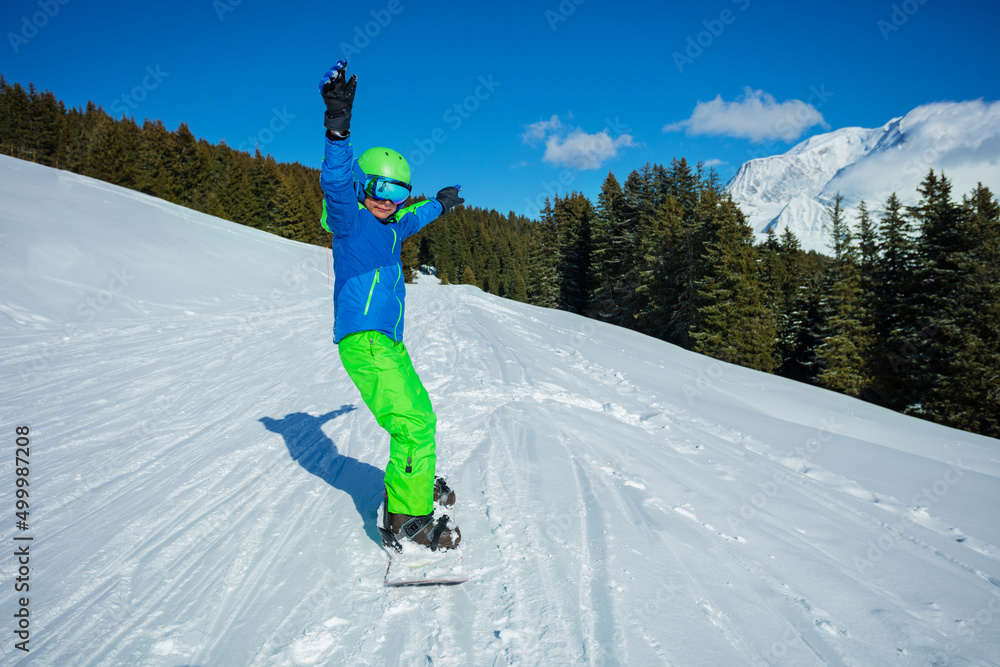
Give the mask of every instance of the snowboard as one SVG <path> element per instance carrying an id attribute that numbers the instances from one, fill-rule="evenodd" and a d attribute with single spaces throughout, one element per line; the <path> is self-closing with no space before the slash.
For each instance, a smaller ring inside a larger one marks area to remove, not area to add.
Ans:
<path id="1" fill-rule="evenodd" d="M 465 572 L 463 559 L 456 549 L 432 552 L 425 547 L 409 543 L 402 543 L 402 552 L 398 552 L 390 546 L 386 548 L 389 558 L 384 581 L 386 587 L 448 586 L 457 585 L 468 581 L 468 576 Z"/>

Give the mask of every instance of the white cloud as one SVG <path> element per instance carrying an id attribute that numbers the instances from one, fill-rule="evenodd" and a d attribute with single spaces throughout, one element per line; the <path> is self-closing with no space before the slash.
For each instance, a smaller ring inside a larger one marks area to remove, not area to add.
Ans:
<path id="1" fill-rule="evenodd" d="M 702 164 L 706 168 L 710 168 L 728 163 L 720 159 L 709 159 Z"/>
<path id="2" fill-rule="evenodd" d="M 799 100 L 789 100 L 779 103 L 770 93 L 746 87 L 742 96 L 733 102 L 726 102 L 720 95 L 710 102 L 698 102 L 690 119 L 663 126 L 663 132 L 685 131 L 692 135 L 719 135 L 750 139 L 755 142 L 778 140 L 789 142 L 796 140 L 808 129 L 817 125 L 828 128 L 820 112 L 810 104 Z"/>
<path id="3" fill-rule="evenodd" d="M 526 126 L 526 130 L 522 135 L 522 141 L 527 144 L 534 145 L 541 141 L 549 134 L 561 131 L 563 127 L 558 115 L 554 115 L 548 120 L 543 120 Z"/>
<path id="4" fill-rule="evenodd" d="M 522 136 L 522 142 L 533 146 L 544 140 L 545 146 L 544 161 L 577 169 L 599 169 L 604 161 L 616 157 L 619 149 L 636 145 L 631 135 L 622 133 L 614 137 L 607 127 L 596 133 L 591 134 L 578 127 L 569 131 L 556 114 L 548 120 L 539 121 L 528 126 Z"/>
<path id="5" fill-rule="evenodd" d="M 599 169 L 603 161 L 617 156 L 619 148 L 633 146 L 634 142 L 630 135 L 622 135 L 614 139 L 604 130 L 594 134 L 588 134 L 578 128 L 565 137 L 551 136 L 546 140 L 546 149 L 543 159 L 544 161 L 579 169 Z"/>

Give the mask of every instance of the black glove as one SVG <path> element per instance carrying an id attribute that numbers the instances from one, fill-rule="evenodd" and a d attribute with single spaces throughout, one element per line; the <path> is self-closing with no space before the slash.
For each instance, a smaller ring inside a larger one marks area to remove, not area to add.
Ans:
<path id="1" fill-rule="evenodd" d="M 352 76 L 350 80 L 346 80 L 346 60 L 340 59 L 324 76 L 319 85 L 320 91 L 327 108 L 325 115 L 325 125 L 330 132 L 348 133 L 350 129 L 351 115 L 357 80 L 357 75 Z"/>
<path id="2" fill-rule="evenodd" d="M 437 193 L 436 198 L 443 208 L 442 214 L 446 213 L 454 207 L 460 204 L 464 204 L 465 200 L 459 196 L 459 192 L 463 188 L 459 185 L 444 188 Z"/>

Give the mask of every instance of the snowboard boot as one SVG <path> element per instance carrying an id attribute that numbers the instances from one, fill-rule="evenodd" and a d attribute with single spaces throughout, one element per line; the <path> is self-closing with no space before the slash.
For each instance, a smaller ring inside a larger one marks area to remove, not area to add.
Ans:
<path id="1" fill-rule="evenodd" d="M 437 477 L 435 480 L 433 500 L 436 505 L 447 508 L 453 506 L 456 501 L 456 497 L 455 493 L 447 484 L 443 478 Z"/>
<path id="2" fill-rule="evenodd" d="M 445 550 L 456 547 L 461 539 L 460 531 L 447 514 L 436 518 L 433 514 L 418 516 L 388 513 L 385 495 L 380 511 L 378 528 L 384 546 L 393 548 L 397 553 L 402 551 L 401 540 L 407 540 L 428 548 L 432 551 Z"/>

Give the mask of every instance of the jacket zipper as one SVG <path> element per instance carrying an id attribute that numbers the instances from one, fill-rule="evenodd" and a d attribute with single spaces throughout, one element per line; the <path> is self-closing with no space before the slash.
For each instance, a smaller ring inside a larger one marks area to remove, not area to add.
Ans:
<path id="1" fill-rule="evenodd" d="M 379 280 L 380 269 L 378 267 L 375 271 L 375 275 L 372 283 L 370 288 L 366 304 L 363 314 L 367 316 L 370 306 L 375 287 Z"/>

